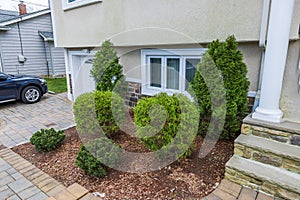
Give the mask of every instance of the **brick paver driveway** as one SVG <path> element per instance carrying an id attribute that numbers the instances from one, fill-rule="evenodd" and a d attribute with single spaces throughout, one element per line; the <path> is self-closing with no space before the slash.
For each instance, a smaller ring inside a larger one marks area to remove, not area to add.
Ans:
<path id="1" fill-rule="evenodd" d="M 66 128 L 74 125 L 74 119 L 72 109 L 72 104 L 66 97 L 66 93 L 53 95 L 47 94 L 42 98 L 40 102 L 33 104 L 24 104 L 20 102 L 16 102 L 3 104 L 0 104 L 0 143 L 7 147 L 12 147 L 22 143 L 28 142 L 33 133 L 41 129 L 53 128 L 57 130 Z"/>

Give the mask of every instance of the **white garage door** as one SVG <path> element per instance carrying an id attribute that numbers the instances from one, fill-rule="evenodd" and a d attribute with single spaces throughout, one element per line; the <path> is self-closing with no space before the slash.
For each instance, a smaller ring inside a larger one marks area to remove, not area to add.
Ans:
<path id="1" fill-rule="evenodd" d="M 95 83 L 93 79 L 90 75 L 90 71 L 92 68 L 92 64 L 91 60 L 93 56 L 94 55 L 80 52 L 77 52 L 73 51 L 75 52 L 69 52 L 70 58 L 71 83 L 72 87 L 71 87 L 73 99 L 74 100 L 79 96 L 84 93 L 90 92 L 95 90 Z"/>

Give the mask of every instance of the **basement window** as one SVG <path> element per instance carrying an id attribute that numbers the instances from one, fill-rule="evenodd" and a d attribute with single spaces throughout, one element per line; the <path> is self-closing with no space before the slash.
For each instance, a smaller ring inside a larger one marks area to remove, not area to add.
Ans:
<path id="1" fill-rule="evenodd" d="M 188 85 L 193 79 L 196 72 L 196 68 L 201 59 L 202 55 L 205 51 L 205 49 L 170 49 L 168 50 L 164 49 L 142 50 L 142 94 L 151 96 L 161 92 L 165 92 L 169 94 L 178 93 L 187 93 Z"/>

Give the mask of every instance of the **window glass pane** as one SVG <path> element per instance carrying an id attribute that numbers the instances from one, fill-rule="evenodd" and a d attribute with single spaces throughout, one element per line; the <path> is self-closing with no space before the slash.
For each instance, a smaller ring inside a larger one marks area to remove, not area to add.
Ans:
<path id="1" fill-rule="evenodd" d="M 185 71 L 186 69 L 185 76 L 186 76 L 185 79 L 186 79 L 185 82 L 185 90 L 187 90 L 189 83 L 189 82 L 193 81 L 196 71 L 197 65 L 200 61 L 200 59 L 195 59 L 189 58 L 191 59 L 186 59 L 186 64 Z"/>
<path id="2" fill-rule="evenodd" d="M 76 1 L 74 0 L 68 0 L 69 3 Z"/>
<path id="3" fill-rule="evenodd" d="M 179 90 L 179 73 L 180 59 L 178 58 L 167 58 L 167 87 L 168 89 L 172 89 Z"/>
<path id="4" fill-rule="evenodd" d="M 157 87 L 161 88 L 161 69 L 162 59 L 160 58 L 150 58 L 150 86 L 155 87 Z"/>

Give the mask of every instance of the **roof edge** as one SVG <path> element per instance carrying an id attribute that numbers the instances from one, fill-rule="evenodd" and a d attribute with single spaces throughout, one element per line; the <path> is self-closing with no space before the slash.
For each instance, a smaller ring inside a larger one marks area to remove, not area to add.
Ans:
<path id="1" fill-rule="evenodd" d="M 9 20 L 0 22 L 0 26 L 5 26 L 9 25 L 22 21 L 34 18 L 42 15 L 49 14 L 51 12 L 49 8 L 35 12 L 24 15 L 16 16 L 18 17 Z"/>

